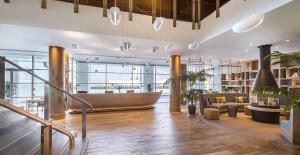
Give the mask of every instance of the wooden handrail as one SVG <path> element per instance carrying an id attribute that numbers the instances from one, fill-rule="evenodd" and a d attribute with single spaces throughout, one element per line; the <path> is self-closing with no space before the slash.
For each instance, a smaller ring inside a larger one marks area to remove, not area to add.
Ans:
<path id="1" fill-rule="evenodd" d="M 32 120 L 40 123 L 45 126 L 52 126 L 53 129 L 65 135 L 69 138 L 70 142 L 70 149 L 73 149 L 75 145 L 75 142 L 74 137 L 71 132 L 63 128 L 49 122 L 48 121 L 41 118 L 26 111 L 13 105 L 7 101 L 0 99 L 0 105 L 8 109 L 26 117 Z"/>

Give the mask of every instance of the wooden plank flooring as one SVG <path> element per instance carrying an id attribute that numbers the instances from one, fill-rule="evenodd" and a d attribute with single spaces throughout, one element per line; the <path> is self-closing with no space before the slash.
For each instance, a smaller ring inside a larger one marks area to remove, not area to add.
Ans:
<path id="1" fill-rule="evenodd" d="M 238 155 L 242 154 L 249 155 L 287 155 L 291 154 L 300 155 L 300 148 L 281 141 L 269 141 L 255 137 L 243 135 L 238 133 L 211 125 L 200 119 L 199 116 L 194 117 L 190 117 L 186 114 L 169 114 L 168 103 L 158 103 L 155 109 L 151 110 L 112 112 L 88 114 L 88 129 L 89 143 L 86 148 L 85 153 L 89 155 L 96 155 L 133 154 L 142 155 L 147 154 L 188 155 L 214 154 L 219 155 Z M 69 115 L 64 122 L 66 126 L 74 128 L 80 131 L 81 126 L 81 115 L 76 114 Z"/>

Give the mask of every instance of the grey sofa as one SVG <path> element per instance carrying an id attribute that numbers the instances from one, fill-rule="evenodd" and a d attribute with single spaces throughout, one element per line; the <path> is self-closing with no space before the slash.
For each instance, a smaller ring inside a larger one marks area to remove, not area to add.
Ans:
<path id="1" fill-rule="evenodd" d="M 243 111 L 244 106 L 250 105 L 249 100 L 249 94 L 239 93 L 214 93 L 210 94 L 202 94 L 202 96 L 200 98 L 200 106 L 203 110 L 206 108 L 216 108 L 220 110 L 220 112 L 227 112 L 228 108 L 228 105 L 235 105 L 239 107 L 239 111 Z M 215 98 L 219 96 L 225 96 L 226 98 L 226 103 L 216 103 L 216 102 Z M 243 96 L 244 98 L 244 103 L 237 103 L 235 97 L 239 97 L 237 96 Z M 211 103 L 207 103 L 207 100 L 211 101 L 209 102 Z M 202 113 L 202 110 L 201 111 Z"/>

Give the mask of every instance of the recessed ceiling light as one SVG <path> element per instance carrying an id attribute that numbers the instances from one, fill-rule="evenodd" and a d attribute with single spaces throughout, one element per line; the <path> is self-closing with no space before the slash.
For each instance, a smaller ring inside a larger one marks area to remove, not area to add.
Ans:
<path id="1" fill-rule="evenodd" d="M 162 27 L 164 22 L 164 18 L 162 17 L 157 17 L 154 22 L 153 24 L 154 30 L 159 31 Z"/>
<path id="2" fill-rule="evenodd" d="M 159 51 L 159 47 L 158 46 L 154 46 L 153 48 L 152 46 L 152 53 L 155 53 Z"/>
<path id="3" fill-rule="evenodd" d="M 277 46 L 275 46 L 275 49 L 279 49 L 279 47 Z"/>
<path id="4" fill-rule="evenodd" d="M 291 41 L 288 39 L 284 41 L 289 42 Z"/>
<path id="5" fill-rule="evenodd" d="M 248 48 L 247 50 L 246 48 L 245 52 L 249 52 Z"/>
<path id="6" fill-rule="evenodd" d="M 249 46 L 252 47 L 253 45 L 253 43 L 250 43 Z"/>

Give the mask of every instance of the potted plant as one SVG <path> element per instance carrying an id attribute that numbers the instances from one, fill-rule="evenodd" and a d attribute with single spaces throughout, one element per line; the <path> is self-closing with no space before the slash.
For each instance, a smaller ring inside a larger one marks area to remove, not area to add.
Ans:
<path id="1" fill-rule="evenodd" d="M 167 82 L 164 83 L 164 87 L 169 84 L 175 82 L 180 82 L 187 83 L 190 87 L 188 88 L 193 88 L 193 87 L 197 81 L 203 82 L 204 81 L 205 81 L 207 76 L 211 76 L 204 71 L 206 70 L 202 70 L 198 72 L 189 72 L 185 75 L 178 76 L 176 77 L 172 77 L 165 81 Z M 190 89 L 191 90 L 186 90 L 181 93 L 181 98 L 182 96 L 185 100 L 185 101 L 189 102 L 188 106 L 189 114 L 195 114 L 196 107 L 194 103 L 195 100 L 200 98 L 199 97 L 203 92 L 202 90 Z"/>
<path id="2" fill-rule="evenodd" d="M 200 91 L 194 89 L 190 89 L 192 90 L 184 91 L 181 95 L 186 102 L 189 103 L 188 106 L 188 110 L 189 114 L 195 114 L 196 112 L 196 105 L 194 103 L 195 99 L 199 97 L 200 95 Z"/>

